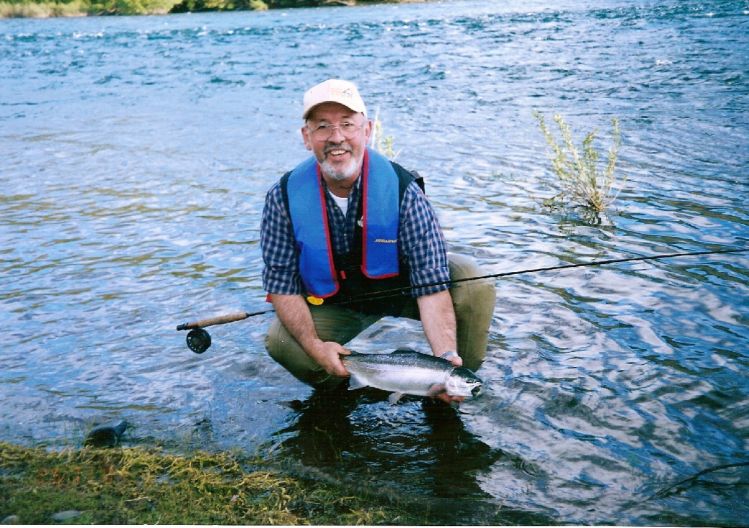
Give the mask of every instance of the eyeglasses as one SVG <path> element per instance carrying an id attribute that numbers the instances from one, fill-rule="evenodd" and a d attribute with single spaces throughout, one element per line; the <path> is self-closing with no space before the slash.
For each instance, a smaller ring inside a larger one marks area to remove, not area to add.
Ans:
<path id="1" fill-rule="evenodd" d="M 354 123 L 349 121 L 344 121 L 338 125 L 334 125 L 326 123 L 322 123 L 315 126 L 308 125 L 308 129 L 314 140 L 326 140 L 333 136 L 335 130 L 339 130 L 345 139 L 352 139 L 361 128 L 363 125 Z"/>

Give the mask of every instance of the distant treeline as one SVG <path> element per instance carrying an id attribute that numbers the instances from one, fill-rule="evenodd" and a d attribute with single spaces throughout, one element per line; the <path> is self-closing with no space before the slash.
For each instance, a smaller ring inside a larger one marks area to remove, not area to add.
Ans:
<path id="1" fill-rule="evenodd" d="M 46 17 L 96 15 L 133 15 L 212 11 L 249 10 L 263 10 L 273 8 L 309 7 L 332 5 L 350 5 L 374 3 L 396 3 L 415 0 L 52 0 L 0 0 L 0 18 L 21 17 Z"/>

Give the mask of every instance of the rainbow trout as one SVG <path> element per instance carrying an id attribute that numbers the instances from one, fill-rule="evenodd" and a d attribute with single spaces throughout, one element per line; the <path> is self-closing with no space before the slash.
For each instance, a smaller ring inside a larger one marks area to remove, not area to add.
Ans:
<path id="1" fill-rule="evenodd" d="M 389 354 L 365 354 L 355 353 L 342 357 L 343 364 L 351 375 L 349 389 L 353 390 L 367 386 L 392 392 L 390 400 L 393 404 L 404 394 L 423 396 L 433 396 L 443 391 L 452 396 L 467 397 L 477 397 L 482 391 L 482 380 L 467 368 L 455 366 L 447 360 L 424 354 L 408 349 L 399 349 Z"/>

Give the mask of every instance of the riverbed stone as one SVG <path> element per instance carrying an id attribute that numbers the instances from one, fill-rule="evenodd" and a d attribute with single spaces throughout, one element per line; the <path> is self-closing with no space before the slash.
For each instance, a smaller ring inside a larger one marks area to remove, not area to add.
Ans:
<path id="1" fill-rule="evenodd" d="M 66 510 L 53 514 L 51 517 L 52 520 L 58 522 L 63 522 L 68 521 L 77 517 L 83 513 L 77 510 Z"/>

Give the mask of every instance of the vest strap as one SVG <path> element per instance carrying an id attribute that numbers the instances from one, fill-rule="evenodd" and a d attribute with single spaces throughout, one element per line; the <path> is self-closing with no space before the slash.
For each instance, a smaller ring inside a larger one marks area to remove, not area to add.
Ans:
<path id="1" fill-rule="evenodd" d="M 399 179 L 389 160 L 368 149 L 365 154 L 362 186 L 362 236 L 363 242 L 361 271 L 367 277 L 373 279 L 382 279 L 397 276 L 399 272 L 398 259 Z"/>
<path id="2" fill-rule="evenodd" d="M 331 297 L 338 292 L 339 286 L 334 265 L 332 245 L 329 235 L 328 219 L 324 188 L 321 182 L 321 177 L 317 160 L 313 157 L 304 161 L 291 172 L 287 184 L 289 211 L 299 254 L 299 268 L 302 279 L 308 292 L 320 298 Z"/>

